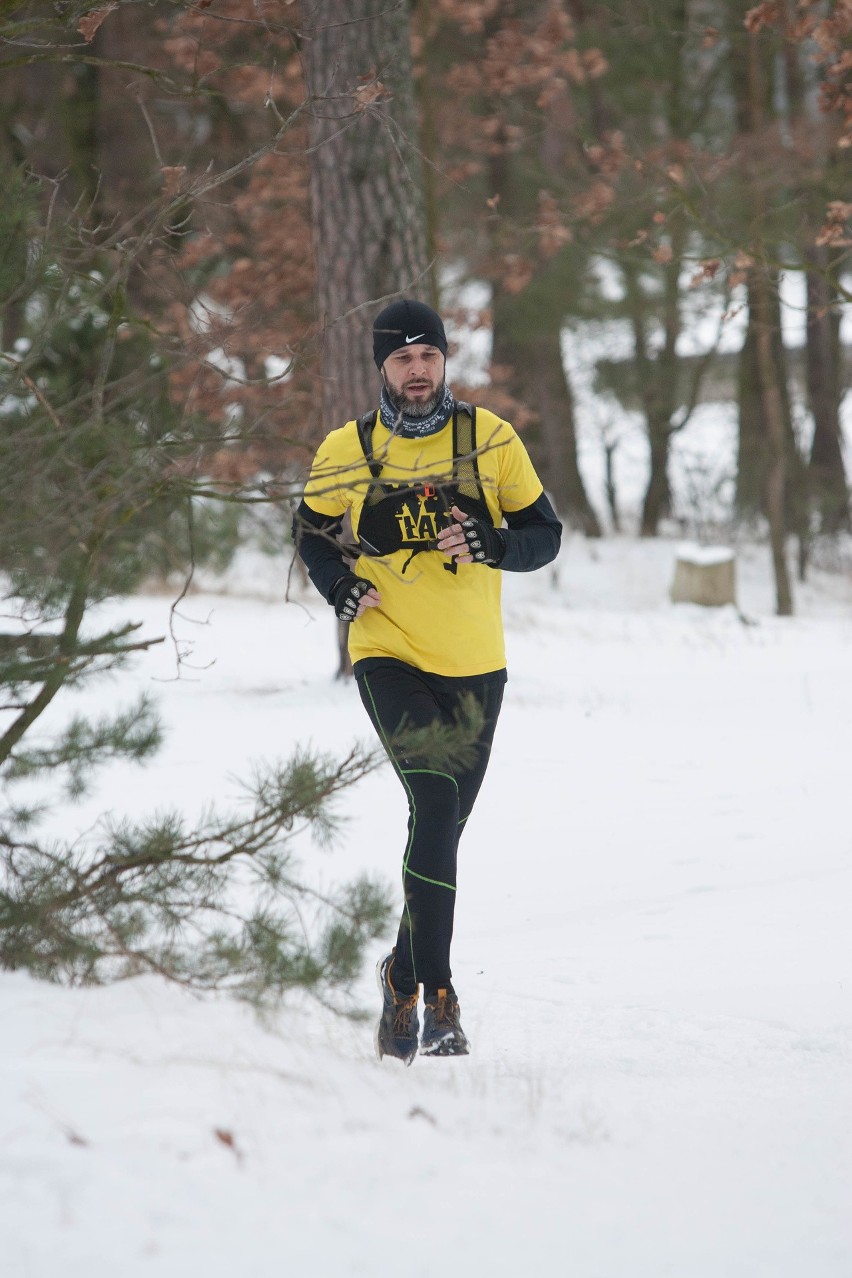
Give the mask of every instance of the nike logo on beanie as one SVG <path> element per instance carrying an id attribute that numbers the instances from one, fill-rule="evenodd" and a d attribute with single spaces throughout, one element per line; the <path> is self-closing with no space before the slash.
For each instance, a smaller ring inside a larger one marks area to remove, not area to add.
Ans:
<path id="1" fill-rule="evenodd" d="M 425 336 L 425 332 L 412 337 L 405 337 L 405 343 L 410 344 L 418 341 Z"/>

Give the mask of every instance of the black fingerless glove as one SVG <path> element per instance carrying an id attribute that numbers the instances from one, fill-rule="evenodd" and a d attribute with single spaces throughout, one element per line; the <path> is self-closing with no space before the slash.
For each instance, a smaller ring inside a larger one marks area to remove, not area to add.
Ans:
<path id="1" fill-rule="evenodd" d="M 463 533 L 474 562 L 486 564 L 495 567 L 499 565 L 506 551 L 506 543 L 498 530 L 486 523 L 469 516 L 459 525 Z"/>
<path id="2" fill-rule="evenodd" d="M 331 592 L 331 602 L 337 617 L 340 621 L 348 623 L 355 619 L 359 601 L 369 590 L 374 588 L 374 583 L 366 579 L 362 579 L 350 572 L 341 577 L 335 584 Z"/>

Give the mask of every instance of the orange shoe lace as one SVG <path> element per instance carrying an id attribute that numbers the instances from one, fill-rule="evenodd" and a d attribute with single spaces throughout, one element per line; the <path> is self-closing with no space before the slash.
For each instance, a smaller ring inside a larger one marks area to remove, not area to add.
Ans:
<path id="1" fill-rule="evenodd" d="M 455 1027 L 456 1019 L 458 1012 L 458 1004 L 454 999 L 450 998 L 446 989 L 438 989 L 437 994 L 437 1002 L 428 1004 L 433 1011 L 435 1022 L 446 1022 Z"/>
<path id="2" fill-rule="evenodd" d="M 406 997 L 395 995 L 394 1001 L 395 1015 L 393 1032 L 397 1035 L 404 1035 L 409 1032 L 411 1015 L 416 1009 L 419 995 L 416 991 L 413 995 Z"/>

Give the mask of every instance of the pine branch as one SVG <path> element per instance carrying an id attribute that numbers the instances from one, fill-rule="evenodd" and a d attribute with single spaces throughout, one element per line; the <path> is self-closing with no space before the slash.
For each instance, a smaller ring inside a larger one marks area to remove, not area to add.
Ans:
<path id="1" fill-rule="evenodd" d="M 85 558 L 79 568 L 65 611 L 65 624 L 57 645 L 57 660 L 46 674 L 40 691 L 13 722 L 0 739 L 0 767 L 5 763 L 11 752 L 32 725 L 48 707 L 65 682 L 87 603 L 88 563 Z"/>
<path id="2" fill-rule="evenodd" d="M 5 775 L 8 782 L 31 777 L 49 770 L 65 768 L 69 774 L 67 789 L 69 797 L 77 799 L 83 794 L 96 768 L 113 759 L 124 758 L 140 762 L 149 757 L 159 748 L 162 740 L 162 730 L 149 698 L 143 695 L 134 707 L 121 714 L 92 723 L 78 715 L 50 746 L 12 752 L 7 763 Z"/>
<path id="3" fill-rule="evenodd" d="M 285 766 L 260 773 L 247 788 L 253 799 L 252 811 L 241 817 L 208 816 L 193 830 L 176 814 L 138 825 L 104 826 L 106 838 L 98 853 L 67 845 L 42 846 L 17 834 L 11 814 L 0 832 L 3 874 L 0 884 L 0 963 L 8 967 L 26 967 L 38 974 L 78 981 L 114 980 L 148 970 L 197 989 L 225 989 L 256 1001 L 278 997 L 296 984 L 320 990 L 344 986 L 357 972 L 364 944 L 385 924 L 388 908 L 386 889 L 363 878 L 329 895 L 299 881 L 292 853 L 292 841 L 306 825 L 330 833 L 335 826 L 328 803 L 381 762 L 376 752 L 355 748 L 340 762 L 299 751 Z M 246 869 L 255 868 L 255 889 L 247 894 Z"/>

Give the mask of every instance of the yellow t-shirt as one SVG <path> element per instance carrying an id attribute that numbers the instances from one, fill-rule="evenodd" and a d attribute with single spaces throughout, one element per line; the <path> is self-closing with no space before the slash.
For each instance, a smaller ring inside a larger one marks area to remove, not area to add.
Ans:
<path id="1" fill-rule="evenodd" d="M 454 677 L 476 675 L 502 669 L 506 663 L 500 600 L 502 572 L 481 564 L 459 564 L 455 573 L 447 571 L 448 557 L 433 549 L 412 556 L 409 548 L 381 557 L 359 556 L 353 571 L 373 582 L 381 596 L 381 607 L 368 608 L 349 628 L 349 651 L 353 663 L 368 657 L 393 657 L 428 672 Z M 512 427 L 485 409 L 476 408 L 477 461 L 483 492 L 495 526 L 500 527 L 503 513 L 520 510 L 536 501 L 543 490 L 524 446 Z M 356 537 L 366 493 L 373 482 L 353 420 L 328 435 L 317 454 L 305 492 L 306 505 L 321 515 L 342 517 L 348 510 Z M 413 485 L 451 480 L 453 448 L 452 422 L 433 435 L 412 439 L 392 435 L 378 419 L 372 434 L 373 457 L 382 465 L 380 483 Z M 435 538 L 435 530 L 424 526 L 423 539 Z"/>

